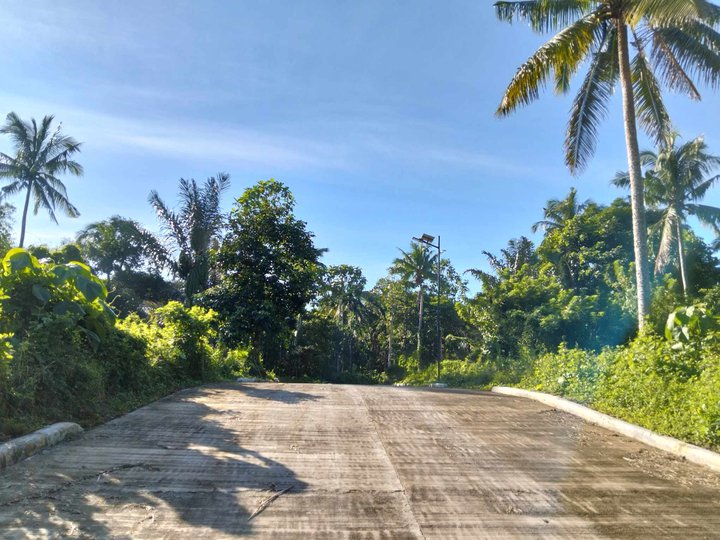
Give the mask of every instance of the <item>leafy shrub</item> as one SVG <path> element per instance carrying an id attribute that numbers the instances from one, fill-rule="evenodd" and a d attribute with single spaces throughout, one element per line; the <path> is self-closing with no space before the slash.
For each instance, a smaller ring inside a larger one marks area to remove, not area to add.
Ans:
<path id="1" fill-rule="evenodd" d="M 93 416 L 96 403 L 101 402 L 104 397 L 103 373 L 99 364 L 94 358 L 87 338 L 78 328 L 75 314 L 60 315 L 47 314 L 34 323 L 28 330 L 29 337 L 17 341 L 14 351 L 9 381 L 10 406 L 17 411 L 35 415 L 49 414 L 54 420 L 64 417 Z"/>
<path id="2" fill-rule="evenodd" d="M 146 322 L 134 314 L 117 323 L 119 328 L 144 341 L 147 346 L 147 354 L 151 364 L 169 370 L 178 376 L 200 381 L 209 372 L 213 356 L 212 346 L 217 335 L 214 325 L 216 321 L 216 312 L 199 307 L 186 308 L 181 303 L 174 301 L 151 312 Z"/>
<path id="3" fill-rule="evenodd" d="M 166 305 L 151 312 L 146 321 L 134 314 L 118 322 L 117 327 L 145 343 L 147 357 L 152 367 L 167 372 L 168 377 L 189 381 L 199 381 L 224 377 L 245 376 L 250 374 L 247 350 L 241 349 L 228 349 L 217 346 L 217 315 L 214 311 L 197 306 L 188 308 L 173 300 Z"/>
<path id="4" fill-rule="evenodd" d="M 588 403 L 592 402 L 595 390 L 604 371 L 605 367 L 596 354 L 582 349 L 569 349 L 565 344 L 561 344 L 556 353 L 548 353 L 537 358 L 531 370 L 522 380 L 522 386 L 549 393 L 561 395 L 582 403 Z"/>
<path id="5" fill-rule="evenodd" d="M 114 314 L 106 302 L 107 292 L 102 282 L 82 263 L 55 264 L 51 261 L 42 263 L 26 250 L 12 249 L 3 258 L 0 279 L 0 437 L 19 434 L 56 420 L 72 420 L 87 424 L 121 413 L 196 381 L 241 373 L 245 368 L 246 352 L 219 350 L 213 347 L 216 336 L 214 312 L 199 308 L 186 309 L 176 301 L 154 311 L 146 323 L 136 316 L 116 322 Z"/>
<path id="6" fill-rule="evenodd" d="M 241 377 L 249 377 L 257 374 L 249 359 L 248 349 L 227 349 L 219 347 L 214 350 L 212 363 L 214 367 L 216 376 L 222 379 Z"/>
<path id="7" fill-rule="evenodd" d="M 695 345 L 678 349 L 673 347 L 673 343 L 656 336 L 646 336 L 637 339 L 627 347 L 604 352 L 608 369 L 596 392 L 594 406 L 600 410 L 653 430 L 701 445 L 717 446 L 720 442 L 720 342 L 717 338 L 704 343 L 702 348 Z"/>
<path id="8" fill-rule="evenodd" d="M 689 313 L 684 309 L 673 312 L 681 314 L 677 326 L 690 324 L 691 331 L 668 331 L 671 341 L 652 334 L 641 336 L 626 346 L 605 350 L 599 354 L 578 349 L 569 349 L 562 345 L 557 352 L 539 357 L 534 363 L 530 372 L 521 380 L 521 386 L 562 396 L 590 405 L 594 408 L 646 428 L 700 445 L 714 447 L 720 446 L 720 334 L 711 330 L 706 332 L 692 322 L 693 317 L 704 318 L 710 314 L 693 310 Z"/>
<path id="9" fill-rule="evenodd" d="M 96 345 L 112 325 L 116 316 L 106 302 L 107 291 L 102 281 L 91 273 L 89 267 L 80 262 L 72 262 L 65 264 L 41 263 L 25 249 L 16 248 L 7 252 L 2 261 L 2 271 L 0 275 L 0 333 L 12 333 L 14 339 L 23 339 L 39 320 L 49 314 L 60 316 L 68 314 L 82 332 Z"/>
<path id="10" fill-rule="evenodd" d="M 443 360 L 440 365 L 441 370 L 440 381 L 454 387 L 487 387 L 493 379 L 493 370 L 487 366 L 479 362 L 475 362 L 460 360 Z M 412 385 L 427 385 L 437 381 L 437 367 L 435 363 L 422 370 L 409 372 L 406 377 L 400 383 Z"/>
<path id="11" fill-rule="evenodd" d="M 666 339 L 676 342 L 676 349 L 685 344 L 705 338 L 710 332 L 714 332 L 720 330 L 720 325 L 718 322 L 718 318 L 712 315 L 704 304 L 697 304 L 699 305 L 686 306 L 678 308 L 669 314 L 666 324 L 665 333 Z"/>

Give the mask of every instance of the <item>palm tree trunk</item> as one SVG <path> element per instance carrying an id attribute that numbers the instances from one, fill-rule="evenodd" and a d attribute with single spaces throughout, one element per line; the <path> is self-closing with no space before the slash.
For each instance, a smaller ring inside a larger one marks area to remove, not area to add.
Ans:
<path id="1" fill-rule="evenodd" d="M 684 245 L 682 235 L 682 226 L 680 216 L 678 212 L 676 222 L 676 230 L 678 246 L 678 257 L 682 288 L 683 296 L 686 297 L 688 293 L 688 287 L 684 257 Z"/>
<path id="2" fill-rule="evenodd" d="M 619 17 L 616 21 L 618 33 L 618 52 L 624 119 L 625 135 L 630 183 L 635 265 L 637 292 L 638 320 L 639 330 L 643 329 L 646 317 L 649 312 L 650 296 L 650 285 L 647 254 L 647 233 L 644 200 L 644 189 L 639 155 L 634 98 L 630 65 L 627 27 L 623 19 Z"/>
<path id="3" fill-rule="evenodd" d="M 422 338 L 423 311 L 424 299 L 424 292 L 421 284 L 418 294 L 419 314 L 417 336 L 417 354 L 418 366 L 422 365 L 421 364 Z"/>
<path id="4" fill-rule="evenodd" d="M 27 193 L 24 205 L 21 226 L 21 232 L 19 244 L 20 248 L 24 247 L 24 243 L 26 230 L 26 224 L 28 211 L 32 188 L 32 180 L 28 184 Z"/>
<path id="5" fill-rule="evenodd" d="M 390 315 L 388 321 L 387 331 L 388 335 L 388 348 L 387 367 L 391 368 L 393 364 L 393 320 L 392 315 Z"/>
<path id="6" fill-rule="evenodd" d="M 344 323 L 345 340 L 347 344 L 347 370 L 352 373 L 353 370 L 353 335 L 352 324 Z M 344 320 L 347 321 L 347 319 Z"/>

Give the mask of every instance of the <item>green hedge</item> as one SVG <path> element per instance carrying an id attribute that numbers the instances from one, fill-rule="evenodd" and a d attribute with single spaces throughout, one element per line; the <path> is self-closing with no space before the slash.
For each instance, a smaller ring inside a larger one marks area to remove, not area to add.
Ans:
<path id="1" fill-rule="evenodd" d="M 530 372 L 519 384 L 523 387 L 559 395 L 591 406 L 596 409 L 655 431 L 707 447 L 720 448 L 720 334 L 714 332 L 682 343 L 654 335 L 640 337 L 625 347 L 604 350 L 601 354 L 561 346 L 557 353 L 544 355 L 536 360 Z"/>

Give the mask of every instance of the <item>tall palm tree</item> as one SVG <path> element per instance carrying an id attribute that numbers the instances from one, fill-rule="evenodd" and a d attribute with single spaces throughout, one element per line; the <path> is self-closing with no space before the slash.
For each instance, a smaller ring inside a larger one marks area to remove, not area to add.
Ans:
<path id="1" fill-rule="evenodd" d="M 53 221 L 57 224 L 56 210 L 60 210 L 70 217 L 79 217 L 79 211 L 69 201 L 66 189 L 58 175 L 66 172 L 78 176 L 83 174 L 83 167 L 70 157 L 79 152 L 81 144 L 72 138 L 61 133 L 61 123 L 51 132 L 51 125 L 55 116 L 45 116 L 38 126 L 34 118 L 30 122 L 22 121 L 14 111 L 6 116 L 6 122 L 0 129 L 0 133 L 9 135 L 15 146 L 15 156 L 0 153 L 0 178 L 12 179 L 11 183 L 1 189 L 5 195 L 12 195 L 22 191 L 26 192 L 22 216 L 19 246 L 23 247 L 25 238 L 27 217 L 31 196 L 34 200 L 33 212 L 36 216 L 40 208 L 45 209 Z"/>
<path id="2" fill-rule="evenodd" d="M 578 203 L 576 190 L 573 186 L 564 200 L 550 199 L 544 209 L 544 219 L 533 224 L 532 228 L 532 232 L 536 232 L 540 229 L 549 232 L 563 227 L 565 223 L 576 216 L 584 210 L 591 201 L 587 200 L 582 203 Z"/>
<path id="3" fill-rule="evenodd" d="M 426 281 L 432 278 L 437 260 L 437 254 L 430 254 L 423 245 L 413 242 L 411 245 L 411 250 L 407 252 L 401 249 L 402 256 L 394 260 L 390 270 L 391 274 L 400 276 L 402 279 L 418 289 L 417 295 L 418 311 L 417 346 L 417 354 L 419 362 L 422 349 L 422 333 L 424 310 L 424 294 Z"/>
<path id="4" fill-rule="evenodd" d="M 696 216 L 700 222 L 712 227 L 716 232 L 720 232 L 720 208 L 697 203 L 705 197 L 708 190 L 720 180 L 720 175 L 708 176 L 720 166 L 720 157 L 709 154 L 703 138 L 699 137 L 679 146 L 676 145 L 676 136 L 672 135 L 668 142 L 668 145 L 657 153 L 650 151 L 641 152 L 640 159 L 641 165 L 647 169 L 644 176 L 645 198 L 649 206 L 660 211 L 660 219 L 656 226 L 661 228 L 661 239 L 655 262 L 655 274 L 661 274 L 669 263 L 674 244 L 676 244 L 683 293 L 687 295 L 688 283 L 684 259 L 684 249 L 682 233 L 684 223 L 688 215 Z M 626 188 L 631 184 L 628 172 L 618 173 L 613 182 L 617 186 Z"/>
<path id="5" fill-rule="evenodd" d="M 208 288 L 210 274 L 209 255 L 213 242 L 218 238 L 223 222 L 223 216 L 220 210 L 220 200 L 222 193 L 230 186 L 230 176 L 226 173 L 220 173 L 215 177 L 209 177 L 201 188 L 194 179 L 180 179 L 179 188 L 180 207 L 178 212 L 171 211 L 154 189 L 149 196 L 149 201 L 166 231 L 168 239 L 174 244 L 179 256 L 171 265 L 174 272 L 185 281 L 185 302 L 191 306 L 193 295 Z"/>
<path id="6" fill-rule="evenodd" d="M 638 303 L 638 315 L 640 329 L 649 310 L 649 280 L 643 182 L 636 122 L 659 146 L 664 144 L 671 130 L 671 122 L 662 100 L 660 84 L 698 100 L 701 96 L 692 77 L 717 87 L 720 82 L 720 35 L 716 31 L 720 18 L 720 8 L 706 0 L 526 0 L 496 2 L 495 7 L 498 18 L 508 23 L 516 19 L 527 22 L 538 33 L 559 31 L 520 67 L 503 96 L 497 115 L 505 116 L 538 98 L 540 90 L 553 75 L 555 90 L 560 93 L 569 92 L 571 79 L 585 62 L 589 60 L 589 67 L 572 106 L 565 144 L 567 166 L 575 174 L 584 168 L 595 150 L 598 125 L 608 112 L 608 102 L 618 82 L 621 90 L 631 196 Z"/>

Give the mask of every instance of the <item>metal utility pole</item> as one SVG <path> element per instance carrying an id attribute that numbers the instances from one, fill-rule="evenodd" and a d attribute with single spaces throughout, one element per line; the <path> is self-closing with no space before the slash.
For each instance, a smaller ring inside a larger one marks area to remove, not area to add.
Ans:
<path id="1" fill-rule="evenodd" d="M 440 365 L 442 358 L 442 347 L 440 314 L 441 306 L 441 248 L 440 235 L 437 236 L 437 245 L 433 244 L 435 237 L 424 233 L 420 238 L 414 237 L 412 239 L 437 249 L 437 294 L 436 317 L 436 326 L 438 346 L 438 355 L 436 363 L 438 382 L 440 378 Z"/>

